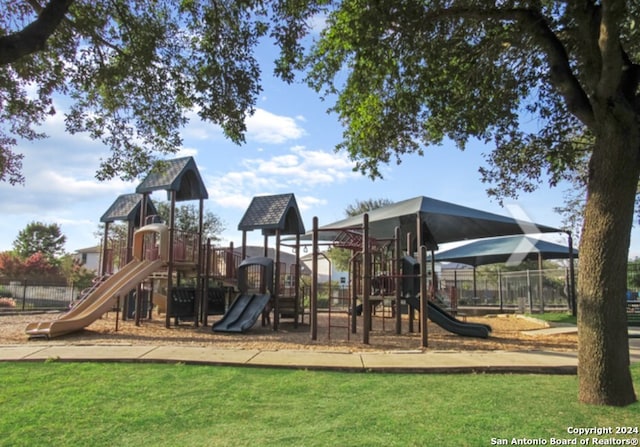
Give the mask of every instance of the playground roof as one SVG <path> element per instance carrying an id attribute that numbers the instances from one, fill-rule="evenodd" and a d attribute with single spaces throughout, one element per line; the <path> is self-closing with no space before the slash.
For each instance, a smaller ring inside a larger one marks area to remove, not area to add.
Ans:
<path id="1" fill-rule="evenodd" d="M 454 262 L 474 266 L 507 262 L 511 260 L 518 262 L 526 260 L 537 260 L 539 256 L 543 259 L 567 259 L 571 257 L 568 246 L 554 243 L 522 235 L 500 237 L 484 239 L 475 241 L 447 250 L 435 254 L 435 260 L 439 262 Z M 578 250 L 574 248 L 572 258 L 578 258 Z"/>
<path id="2" fill-rule="evenodd" d="M 286 194 L 254 197 L 238 226 L 238 230 L 243 231 L 249 231 L 257 229 L 262 230 L 263 235 L 275 235 L 278 229 L 281 235 L 288 235 L 303 234 L 305 231 L 303 224 L 294 194 Z"/>
<path id="3" fill-rule="evenodd" d="M 369 211 L 369 234 L 371 238 L 380 239 L 393 238 L 395 227 L 400 227 L 401 234 L 416 234 L 417 223 L 419 219 L 423 243 L 430 249 L 437 249 L 438 244 L 442 243 L 473 239 L 529 233 L 561 232 L 560 229 L 524 221 L 455 204 L 423 196 L 419 196 Z M 360 228 L 363 222 L 363 214 L 347 218 L 321 227 L 320 238 L 327 240 L 334 239 L 339 233 L 339 229 Z"/>
<path id="4" fill-rule="evenodd" d="M 131 193 L 129 194 L 124 194 L 119 196 L 102 216 L 100 221 L 104 223 L 118 221 L 124 221 L 138 223 L 140 219 L 140 212 L 142 204 L 142 200 L 143 196 L 141 194 Z M 153 215 L 157 214 L 157 210 L 151 200 L 147 200 L 147 209 L 145 215 Z"/>
<path id="5" fill-rule="evenodd" d="M 159 190 L 176 191 L 176 202 L 208 198 L 208 193 L 200 175 L 199 171 L 193 157 L 184 157 L 176 159 L 159 161 L 148 175 L 136 189 L 136 193 L 148 193 Z"/>

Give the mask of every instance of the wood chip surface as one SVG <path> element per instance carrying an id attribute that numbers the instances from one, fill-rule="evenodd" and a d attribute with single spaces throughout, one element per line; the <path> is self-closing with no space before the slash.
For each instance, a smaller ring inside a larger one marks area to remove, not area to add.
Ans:
<path id="1" fill-rule="evenodd" d="M 350 317 L 346 314 L 320 313 L 318 317 L 317 340 L 311 340 L 308 314 L 303 324 L 296 329 L 290 320 L 282 320 L 278 331 L 274 331 L 268 326 L 262 327 L 260 319 L 251 330 L 242 334 L 213 333 L 210 326 L 220 316 L 210 317 L 209 326 L 194 327 L 193 322 L 182 322 L 177 326 L 166 329 L 164 315 L 154 315 L 152 320 L 144 320 L 139 327 L 132 321 L 118 321 L 117 332 L 115 313 L 108 313 L 81 331 L 51 340 L 29 340 L 24 331 L 28 323 L 58 319 L 61 314 L 49 313 L 26 315 L 0 315 L 0 345 L 31 344 L 122 344 L 211 346 L 220 349 L 299 350 L 350 352 L 421 350 L 421 338 L 416 319 L 413 333 L 408 332 L 409 320 L 404 316 L 402 335 L 395 334 L 395 319 L 374 316 L 368 344 L 363 344 L 362 317 L 357 317 L 357 333 L 353 334 L 348 328 Z M 483 351 L 504 350 L 508 351 L 537 350 L 564 351 L 577 350 L 577 334 L 534 336 L 526 332 L 546 327 L 546 323 L 513 315 L 469 317 L 467 321 L 488 324 L 494 329 L 488 339 L 479 339 L 459 336 L 448 332 L 431 322 L 427 325 L 429 350 L 478 350 Z"/>

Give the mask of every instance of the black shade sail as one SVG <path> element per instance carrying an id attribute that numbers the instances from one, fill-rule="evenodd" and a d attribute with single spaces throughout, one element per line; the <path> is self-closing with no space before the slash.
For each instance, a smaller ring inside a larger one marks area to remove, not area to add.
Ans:
<path id="1" fill-rule="evenodd" d="M 475 241 L 447 250 L 435 253 L 435 261 L 440 262 L 455 262 L 476 267 L 482 265 L 501 263 L 505 263 L 509 261 L 520 262 L 527 260 L 550 259 L 559 259 L 578 258 L 578 250 L 574 248 L 571 255 L 568 246 L 537 239 L 529 236 L 517 235 L 511 236 L 484 239 Z"/>
<path id="2" fill-rule="evenodd" d="M 423 196 L 419 196 L 376 209 L 369 212 L 369 236 L 376 239 L 393 238 L 395 227 L 399 227 L 403 235 L 409 233 L 416 234 L 419 225 L 422 243 L 430 249 L 436 250 L 438 244 L 457 241 L 518 234 L 560 232 L 560 229 L 517 219 L 443 201 Z M 363 214 L 342 220 L 320 227 L 320 238 L 327 240 L 335 239 L 341 229 L 362 227 Z"/>

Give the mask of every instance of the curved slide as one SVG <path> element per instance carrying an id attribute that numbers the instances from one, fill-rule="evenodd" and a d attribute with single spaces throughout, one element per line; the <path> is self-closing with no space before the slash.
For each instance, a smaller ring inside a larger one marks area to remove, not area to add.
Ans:
<path id="1" fill-rule="evenodd" d="M 27 326 L 26 333 L 31 337 L 42 337 L 51 338 L 74 332 L 83 329 L 112 308 L 116 298 L 128 292 L 154 272 L 164 265 L 163 260 L 147 261 L 133 260 L 116 273 L 104 281 L 83 300 L 58 319 L 50 322 L 32 323 Z"/>
<path id="2" fill-rule="evenodd" d="M 491 327 L 483 324 L 471 323 L 462 322 L 433 302 L 428 302 L 428 318 L 433 322 L 437 324 L 447 331 L 460 335 L 465 336 L 481 338 L 488 338 Z M 419 310 L 420 308 L 420 301 L 416 298 L 408 298 L 407 302 L 412 306 Z"/>
<path id="3" fill-rule="evenodd" d="M 236 299 L 221 320 L 213 324 L 212 330 L 216 332 L 244 332 L 253 326 L 267 304 L 270 298 L 270 294 L 241 294 Z"/>

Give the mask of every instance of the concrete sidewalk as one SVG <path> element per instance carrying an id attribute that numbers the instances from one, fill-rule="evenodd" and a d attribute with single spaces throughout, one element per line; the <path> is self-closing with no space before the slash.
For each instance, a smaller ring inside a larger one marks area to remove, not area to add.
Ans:
<path id="1" fill-rule="evenodd" d="M 577 352 L 525 351 L 402 351 L 346 353 L 313 351 L 218 349 L 214 347 L 135 345 L 67 345 L 23 344 L 0 346 L 0 361 L 93 361 L 177 363 L 281 368 L 373 372 L 448 373 L 477 372 L 542 373 L 573 374 L 577 371 Z M 640 362 L 640 338 L 629 338 L 632 363 Z"/>

